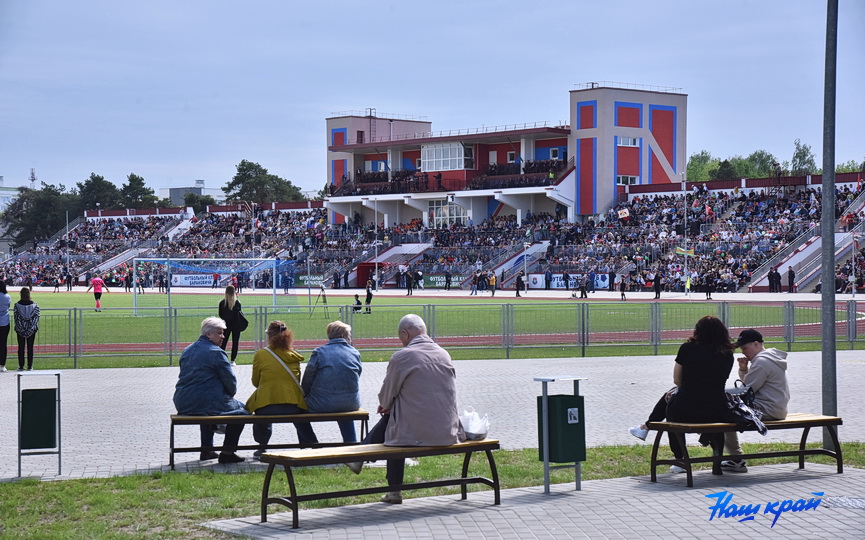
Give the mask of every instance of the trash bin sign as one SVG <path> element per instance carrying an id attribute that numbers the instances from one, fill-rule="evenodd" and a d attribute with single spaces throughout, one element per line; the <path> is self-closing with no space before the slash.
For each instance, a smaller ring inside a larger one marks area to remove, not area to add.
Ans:
<path id="1" fill-rule="evenodd" d="M 52 387 L 47 389 L 26 389 L 21 391 L 21 450 L 48 449 L 57 447 L 57 389 Z"/>
<path id="2" fill-rule="evenodd" d="M 571 463 L 586 461 L 586 447 L 584 405 L 584 396 L 572 395 L 549 395 L 548 400 L 549 430 L 549 461 L 557 463 Z M 537 396 L 538 425 L 542 427 L 542 396 Z M 539 428 L 539 460 L 544 461 L 542 430 Z"/>

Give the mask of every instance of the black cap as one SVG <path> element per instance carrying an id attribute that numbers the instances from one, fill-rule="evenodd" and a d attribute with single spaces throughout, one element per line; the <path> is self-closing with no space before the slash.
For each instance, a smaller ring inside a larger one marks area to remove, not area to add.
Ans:
<path id="1" fill-rule="evenodd" d="M 735 342 L 734 346 L 738 348 L 745 344 L 752 342 L 763 342 L 763 337 L 761 333 L 754 329 L 746 329 L 741 332 L 737 341 Z"/>

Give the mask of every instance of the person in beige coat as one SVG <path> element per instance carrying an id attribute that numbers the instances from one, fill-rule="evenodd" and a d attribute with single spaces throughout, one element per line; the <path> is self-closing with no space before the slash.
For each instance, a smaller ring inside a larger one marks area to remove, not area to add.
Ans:
<path id="1" fill-rule="evenodd" d="M 459 419 L 457 403 L 455 370 L 449 354 L 428 336 L 425 322 L 418 315 L 410 314 L 400 319 L 398 331 L 403 348 L 394 353 L 389 361 L 384 381 L 380 390 L 378 411 L 383 417 L 364 440 L 364 444 L 383 443 L 388 446 L 449 446 L 465 439 Z M 389 486 L 398 486 L 403 483 L 405 459 L 387 461 L 387 480 Z M 402 491 L 391 491 L 381 498 L 383 502 L 398 504 L 402 502 Z M 362 462 L 347 464 L 354 473 L 361 472 Z"/>

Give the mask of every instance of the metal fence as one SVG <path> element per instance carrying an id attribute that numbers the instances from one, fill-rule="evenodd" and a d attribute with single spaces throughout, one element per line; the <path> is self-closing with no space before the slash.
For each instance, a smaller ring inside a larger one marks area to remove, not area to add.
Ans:
<path id="1" fill-rule="evenodd" d="M 705 315 L 716 315 L 727 324 L 734 338 L 742 328 L 758 328 L 770 345 L 789 349 L 795 344 L 821 344 L 821 307 L 819 303 L 788 302 L 636 303 L 619 302 L 591 303 L 574 301 L 553 303 L 421 305 L 373 305 L 368 313 L 365 308 L 348 305 L 262 306 L 245 309 L 250 326 L 241 336 L 241 353 L 248 354 L 266 346 L 265 330 L 270 320 L 283 320 L 294 332 L 296 349 L 305 353 L 326 342 L 325 325 L 337 319 L 352 325 L 354 347 L 384 359 L 400 346 L 396 333 L 399 318 L 408 313 L 420 314 L 427 323 L 429 334 L 440 344 L 453 352 L 475 349 L 469 356 L 493 358 L 538 355 L 531 349 L 557 349 L 561 356 L 583 356 L 599 354 L 592 348 L 620 348 L 606 354 L 629 354 L 628 348 L 641 348 L 630 354 L 670 353 L 691 334 L 696 320 Z M 184 348 L 199 337 L 201 320 L 214 314 L 213 308 L 191 307 L 104 308 L 102 313 L 80 308 L 43 309 L 36 341 L 37 365 L 41 359 L 53 359 L 52 365 L 62 368 L 93 367 L 116 364 L 119 357 L 129 366 L 162 364 L 175 365 Z M 857 300 L 836 303 L 836 331 L 839 347 L 855 348 L 865 334 L 865 311 L 860 312 Z M 10 345 L 8 363 L 13 366 L 18 347 Z"/>

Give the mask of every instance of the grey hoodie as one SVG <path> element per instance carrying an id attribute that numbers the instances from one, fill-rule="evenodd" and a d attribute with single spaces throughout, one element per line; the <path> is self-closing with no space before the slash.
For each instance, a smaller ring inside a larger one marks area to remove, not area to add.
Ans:
<path id="1" fill-rule="evenodd" d="M 774 348 L 769 348 L 760 352 L 753 358 L 747 371 L 739 370 L 739 378 L 754 390 L 755 394 L 754 404 L 755 408 L 764 412 L 764 420 L 783 419 L 787 416 L 787 407 L 790 396 L 786 375 L 787 364 L 786 359 L 787 353 Z"/>

